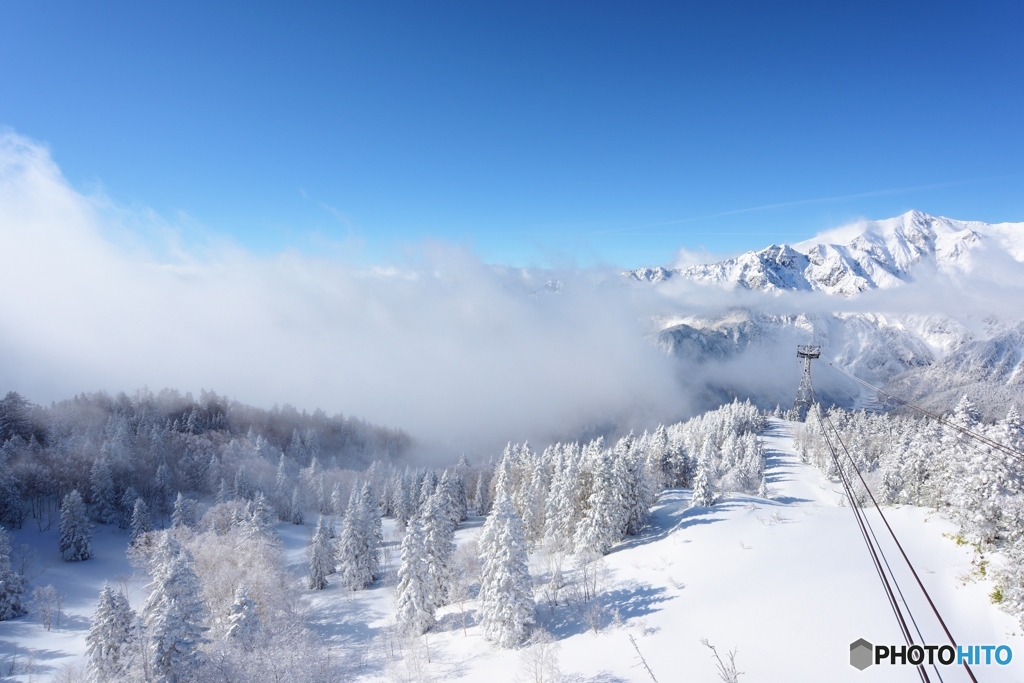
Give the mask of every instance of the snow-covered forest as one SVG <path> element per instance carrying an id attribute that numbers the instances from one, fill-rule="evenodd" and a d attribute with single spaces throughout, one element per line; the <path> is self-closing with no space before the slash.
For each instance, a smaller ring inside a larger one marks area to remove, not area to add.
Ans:
<path id="1" fill-rule="evenodd" d="M 334 585 L 349 593 L 387 585 L 395 598 L 391 634 L 406 645 L 438 628 L 437 610 L 458 604 L 462 630 L 477 624 L 494 647 L 512 649 L 544 640 L 548 623 L 568 608 L 596 629 L 604 618 L 597 598 L 605 581 L 602 557 L 621 540 L 644 532 L 659 491 L 694 486 L 693 506 L 712 506 L 717 488 L 764 492 L 765 450 L 756 435 L 767 422 L 752 404 L 736 402 L 688 421 L 615 440 L 551 444 L 538 451 L 525 442 L 509 445 L 486 462 L 471 465 L 463 457 L 443 469 L 417 468 L 401 462 L 409 437 L 355 420 L 286 410 L 260 411 L 204 393 L 198 402 L 166 390 L 159 395 L 81 396 L 44 409 L 11 392 L 0 404 L 4 444 L 0 452 L 0 487 L 3 521 L 23 538 L 57 538 L 56 549 L 0 537 L 0 618 L 60 622 L 63 594 L 34 574 L 38 556 L 55 551 L 66 564 L 87 567 L 102 560 L 94 535 L 120 535 L 131 575 L 106 576 L 89 623 L 83 662 L 60 670 L 66 680 L 204 681 L 348 680 L 354 667 L 351 654 L 322 641 L 309 626 L 303 597 Z M 307 528 L 302 577 L 289 570 L 281 532 Z M 456 545 L 454 532 L 471 516 L 483 522 L 478 538 Z M 8 673 L 19 674 L 17 656 L 8 656 Z"/>
<path id="2" fill-rule="evenodd" d="M 863 411 L 853 412 L 834 407 L 825 416 L 838 430 L 877 500 L 889 504 L 906 504 L 938 509 L 960 526 L 958 541 L 977 548 L 980 572 L 992 574 L 997 583 L 991 599 L 1024 621 L 1024 463 L 923 416 L 889 413 L 871 414 Z M 1024 451 L 1024 422 L 1015 406 L 1010 408 L 1004 419 L 986 424 L 970 399 L 964 397 L 950 416 L 950 422 L 1018 451 Z M 795 439 L 802 458 L 834 478 L 837 473 L 822 432 L 822 423 L 811 415 Z M 867 503 L 867 493 L 860 487 L 860 503 Z M 993 564 L 987 559 L 993 550 L 1000 550 Z"/>
<path id="3" fill-rule="evenodd" d="M 11 392 L 0 403 L 0 515 L 0 622 L 20 625 L 23 634 L 0 648 L 2 672 L 19 680 L 104 681 L 433 681 L 459 636 L 482 652 L 515 654 L 515 680 L 575 680 L 561 668 L 560 649 L 567 638 L 627 631 L 637 666 L 664 665 L 665 649 L 644 653 L 639 642 L 653 633 L 632 613 L 653 588 L 628 577 L 640 567 L 673 565 L 663 554 L 654 564 L 621 563 L 649 544 L 657 548 L 713 514 L 752 514 L 769 528 L 788 521 L 776 508 L 767 522 L 756 511 L 842 498 L 803 487 L 796 496 L 781 448 L 789 447 L 833 483 L 838 479 L 814 410 L 805 423 L 785 421 L 737 400 L 687 420 L 613 438 L 532 445 L 522 440 L 472 463 L 464 454 L 433 468 L 414 461 L 410 436 L 353 419 L 284 409 L 262 411 L 203 392 L 198 401 L 168 391 L 111 398 L 100 393 L 40 407 Z M 824 416 L 835 425 L 880 503 L 936 510 L 958 526 L 943 542 L 969 552 L 969 576 L 987 581 L 987 600 L 1019 619 L 1024 616 L 1024 504 L 1019 465 L 930 420 L 897 413 L 850 412 L 834 406 Z M 1014 408 L 997 423 L 986 423 L 966 398 L 948 419 L 1018 450 L 1024 443 L 1024 422 Z M 721 680 L 739 680 L 735 649 L 719 652 L 707 644 Z M 41 649 L 30 644 L 60 636 L 65 644 L 60 666 L 37 661 Z M 679 593 L 686 585 L 660 570 L 654 574 Z"/>

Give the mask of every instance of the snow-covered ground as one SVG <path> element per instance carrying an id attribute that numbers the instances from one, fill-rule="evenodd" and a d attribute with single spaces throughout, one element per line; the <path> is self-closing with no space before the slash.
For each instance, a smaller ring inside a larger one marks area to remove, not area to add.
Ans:
<path id="1" fill-rule="evenodd" d="M 849 507 L 842 506 L 840 488 L 794 456 L 788 423 L 775 420 L 763 436 L 768 452 L 768 478 L 773 500 L 728 493 L 711 509 L 688 509 L 689 491 L 667 490 L 657 502 L 650 528 L 640 537 L 621 543 L 606 557 L 599 613 L 562 605 L 552 609 L 538 597 L 538 622 L 553 635 L 559 668 L 568 680 L 611 682 L 652 680 L 641 664 L 632 639 L 658 681 L 715 681 L 717 676 L 711 652 L 700 643 L 705 638 L 723 654 L 734 648 L 741 681 L 917 681 L 913 667 L 874 666 L 862 672 L 849 665 L 849 644 L 860 637 L 883 645 L 903 642 Z M 473 601 L 464 604 L 469 616 L 465 635 L 458 606 L 440 610 L 438 629 L 412 644 L 388 635 L 393 611 L 393 587 L 379 582 L 372 589 L 351 594 L 331 585 L 323 592 L 305 592 L 310 624 L 350 663 L 353 680 L 524 681 L 524 665 L 536 645 L 517 651 L 495 650 L 486 643 L 472 619 Z M 963 644 L 1009 644 L 1016 655 L 1011 665 L 975 667 L 979 681 L 1024 681 L 1024 639 L 1015 620 L 997 609 L 987 598 L 993 586 L 972 568 L 973 551 L 952 542 L 953 524 L 926 510 L 905 505 L 885 512 L 954 636 Z M 96 559 L 80 564 L 61 563 L 56 552 L 56 534 L 26 529 L 14 533 L 14 543 L 30 543 L 39 548 L 33 585 L 53 584 L 68 595 L 61 624 L 48 633 L 29 616 L 0 624 L 0 658 L 33 651 L 34 680 L 47 680 L 65 663 L 80 661 L 87 625 L 104 578 L 121 581 L 131 572 L 124 555 L 125 536 L 106 527 L 96 535 Z M 884 546 L 927 643 L 943 643 L 911 579 L 896 568 L 897 552 Z M 285 525 L 277 527 L 297 583 L 305 570 L 308 528 Z M 466 543 L 479 533 L 483 519 L 473 517 L 457 531 L 457 542 Z M 941 667 L 944 682 L 967 680 L 962 668 Z M 138 582 L 128 584 L 134 607 L 142 596 Z M 533 571 L 544 578 L 544 558 L 536 556 Z M 881 537 L 882 523 L 873 514 L 869 519 Z M 390 563 L 397 562 L 397 547 L 390 545 Z M 393 537 L 393 526 L 385 519 L 385 535 Z"/>

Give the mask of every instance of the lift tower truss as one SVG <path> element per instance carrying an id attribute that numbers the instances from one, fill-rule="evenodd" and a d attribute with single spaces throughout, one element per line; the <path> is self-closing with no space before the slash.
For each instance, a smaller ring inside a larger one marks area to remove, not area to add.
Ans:
<path id="1" fill-rule="evenodd" d="M 804 420 L 813 403 L 813 393 L 810 369 L 812 360 L 820 358 L 822 348 L 818 345 L 797 345 L 797 357 L 803 360 L 803 374 L 797 392 L 793 408 L 800 421 Z"/>

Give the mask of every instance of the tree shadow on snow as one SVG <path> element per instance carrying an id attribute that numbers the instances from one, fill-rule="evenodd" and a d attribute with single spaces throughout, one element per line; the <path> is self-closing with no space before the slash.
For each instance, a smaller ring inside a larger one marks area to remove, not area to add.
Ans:
<path id="1" fill-rule="evenodd" d="M 584 605 L 559 605 L 549 612 L 550 617 L 543 625 L 555 638 L 560 640 L 595 629 L 600 630 L 618 621 L 625 621 L 646 616 L 661 610 L 660 604 L 675 599 L 664 587 L 654 587 L 649 584 L 634 583 L 613 590 L 604 592 Z"/>
<path id="2" fill-rule="evenodd" d="M 27 647 L 20 645 L 17 641 L 2 639 L 0 645 L 0 679 L 9 680 L 6 675 L 24 675 L 31 670 L 32 677 L 52 675 L 56 672 L 55 667 L 41 662 L 65 658 L 70 656 L 70 652 Z"/>
<path id="3" fill-rule="evenodd" d="M 687 489 L 672 489 L 665 492 L 659 500 L 659 504 L 653 510 L 650 525 L 638 536 L 628 537 L 610 550 L 609 555 L 664 539 L 676 531 L 683 530 L 692 526 L 712 523 L 722 521 L 722 517 L 712 516 L 717 512 L 723 512 L 744 506 L 742 501 L 731 499 L 724 500 L 711 507 L 688 508 L 691 492 Z"/>
<path id="4" fill-rule="evenodd" d="M 381 629 L 369 626 L 369 622 L 381 618 L 381 614 L 359 601 L 349 600 L 346 596 L 339 600 L 334 600 L 327 604 L 321 604 L 311 614 L 307 623 L 325 639 L 337 644 L 351 645 L 371 643 Z M 337 589 L 340 594 L 345 592 L 341 589 Z"/>

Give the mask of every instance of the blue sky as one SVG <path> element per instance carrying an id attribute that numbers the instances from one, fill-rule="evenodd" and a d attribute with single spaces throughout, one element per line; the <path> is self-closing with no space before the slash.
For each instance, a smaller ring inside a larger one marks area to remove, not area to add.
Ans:
<path id="1" fill-rule="evenodd" d="M 679 247 L 729 252 L 800 239 L 857 217 L 884 218 L 911 209 L 988 222 L 1024 220 L 1024 42 L 1018 38 L 1024 11 L 1022 3 L 743 3 L 469 2 L 363 3 L 33 2 L 17 0 L 0 4 L 0 124 L 46 144 L 75 188 L 101 189 L 121 205 L 149 207 L 184 229 L 226 234 L 260 254 L 290 247 L 366 261 L 389 260 L 409 245 L 433 239 L 468 245 L 488 261 L 548 265 L 607 263 L 629 266 L 670 262 Z"/>

